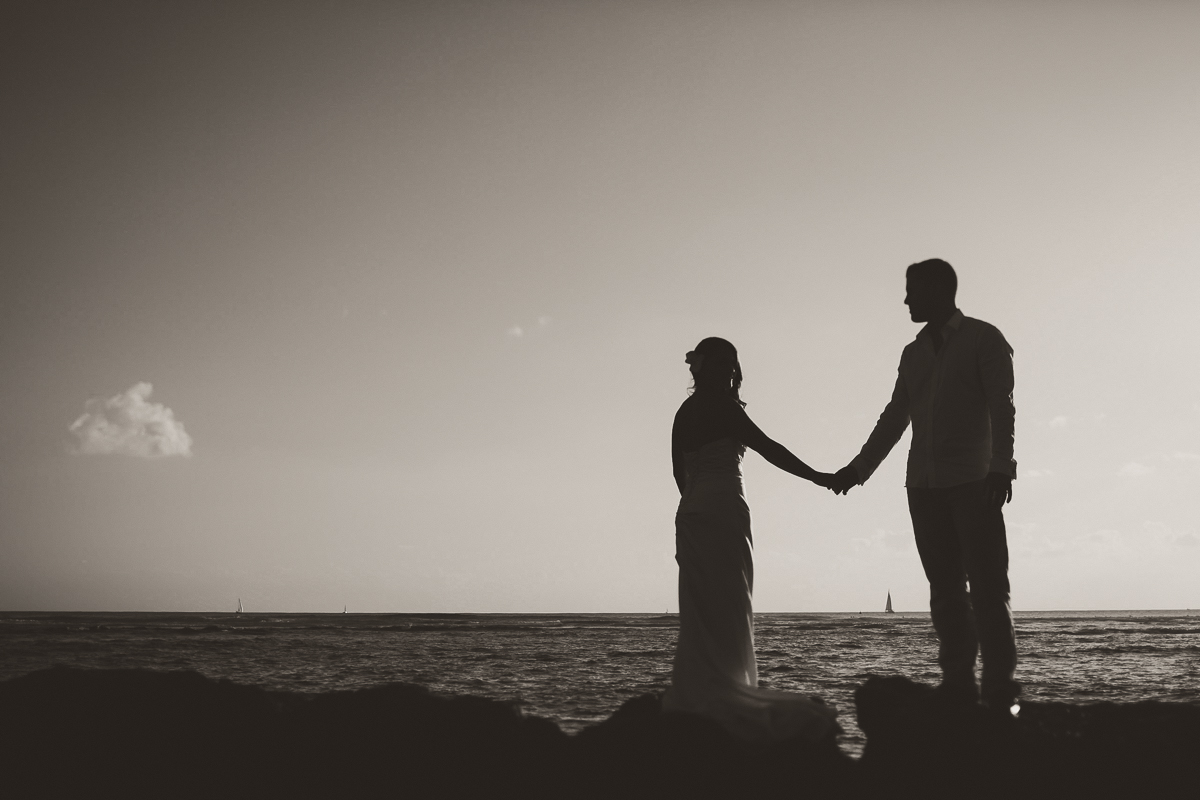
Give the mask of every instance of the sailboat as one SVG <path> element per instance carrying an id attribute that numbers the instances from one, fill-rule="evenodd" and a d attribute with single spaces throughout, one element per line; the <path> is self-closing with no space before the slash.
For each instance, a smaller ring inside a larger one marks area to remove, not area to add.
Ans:
<path id="1" fill-rule="evenodd" d="M 889 589 L 887 596 L 886 604 L 885 609 L 885 613 L 895 613 L 892 605 L 892 601 Z"/>
<path id="2" fill-rule="evenodd" d="M 237 615 L 241 615 L 243 610 L 241 601 L 239 596 L 238 600 L 238 604 L 237 609 L 235 613 Z"/>

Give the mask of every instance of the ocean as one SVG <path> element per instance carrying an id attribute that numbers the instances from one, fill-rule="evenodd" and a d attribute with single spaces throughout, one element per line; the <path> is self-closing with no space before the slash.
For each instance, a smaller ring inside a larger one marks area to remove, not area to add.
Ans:
<path id="1" fill-rule="evenodd" d="M 678 618 L 668 614 L 399 614 L 31 613 L 0 612 L 0 680 L 52 666 L 194 670 L 207 676 L 270 689 L 311 692 L 361 688 L 393 682 L 419 683 L 441 694 L 471 694 L 516 702 L 525 713 L 554 719 L 568 733 L 601 721 L 631 697 L 664 690 L 668 686 Z M 1161 700 L 1200 702 L 1200 612 L 1186 611 L 1017 612 L 1019 677 L 1027 700 L 1073 702 Z M 927 613 L 756 613 L 756 643 L 761 684 L 822 697 L 841 711 L 843 750 L 859 755 L 865 742 L 854 720 L 853 691 L 870 675 L 900 674 L 929 684 L 937 683 L 936 642 Z"/>

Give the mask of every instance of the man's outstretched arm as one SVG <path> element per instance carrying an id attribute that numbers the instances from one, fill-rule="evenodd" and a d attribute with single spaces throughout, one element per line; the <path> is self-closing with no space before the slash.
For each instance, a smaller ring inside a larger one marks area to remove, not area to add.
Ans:
<path id="1" fill-rule="evenodd" d="M 903 435 L 910 421 L 910 406 L 908 393 L 902 377 L 898 375 L 891 399 L 880 416 L 874 429 L 858 455 L 850 463 L 835 474 L 835 483 L 831 488 L 839 494 L 846 494 L 853 486 L 865 483 Z"/>

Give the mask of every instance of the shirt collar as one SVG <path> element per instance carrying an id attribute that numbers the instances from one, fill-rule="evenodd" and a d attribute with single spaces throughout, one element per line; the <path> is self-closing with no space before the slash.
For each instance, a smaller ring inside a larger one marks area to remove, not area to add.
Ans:
<path id="1" fill-rule="evenodd" d="M 964 317 L 962 311 L 957 309 L 943 326 L 940 332 L 944 342 L 949 334 L 955 332 L 959 329 Z M 930 338 L 932 335 L 928 324 L 921 329 L 917 336 L 924 335 Z"/>

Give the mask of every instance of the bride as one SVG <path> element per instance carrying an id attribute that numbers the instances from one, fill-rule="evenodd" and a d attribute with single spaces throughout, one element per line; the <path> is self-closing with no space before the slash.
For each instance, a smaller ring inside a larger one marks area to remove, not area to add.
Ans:
<path id="1" fill-rule="evenodd" d="M 672 434 L 673 472 L 681 494 L 676 520 L 676 557 L 679 567 L 679 603 L 680 631 L 670 687 L 663 698 L 663 710 L 689 712 L 715 719 L 736 735 L 753 740 L 775 740 L 797 736 L 818 740 L 838 731 L 835 711 L 820 701 L 793 693 L 759 687 L 754 652 L 752 606 L 753 565 L 750 514 L 743 492 L 740 462 L 748 446 L 776 467 L 827 488 L 831 476 L 813 470 L 783 446 L 767 437 L 748 417 L 738 393 L 742 378 L 735 347 L 723 338 L 705 338 L 685 357 L 694 378 L 695 391 L 676 412 Z"/>

